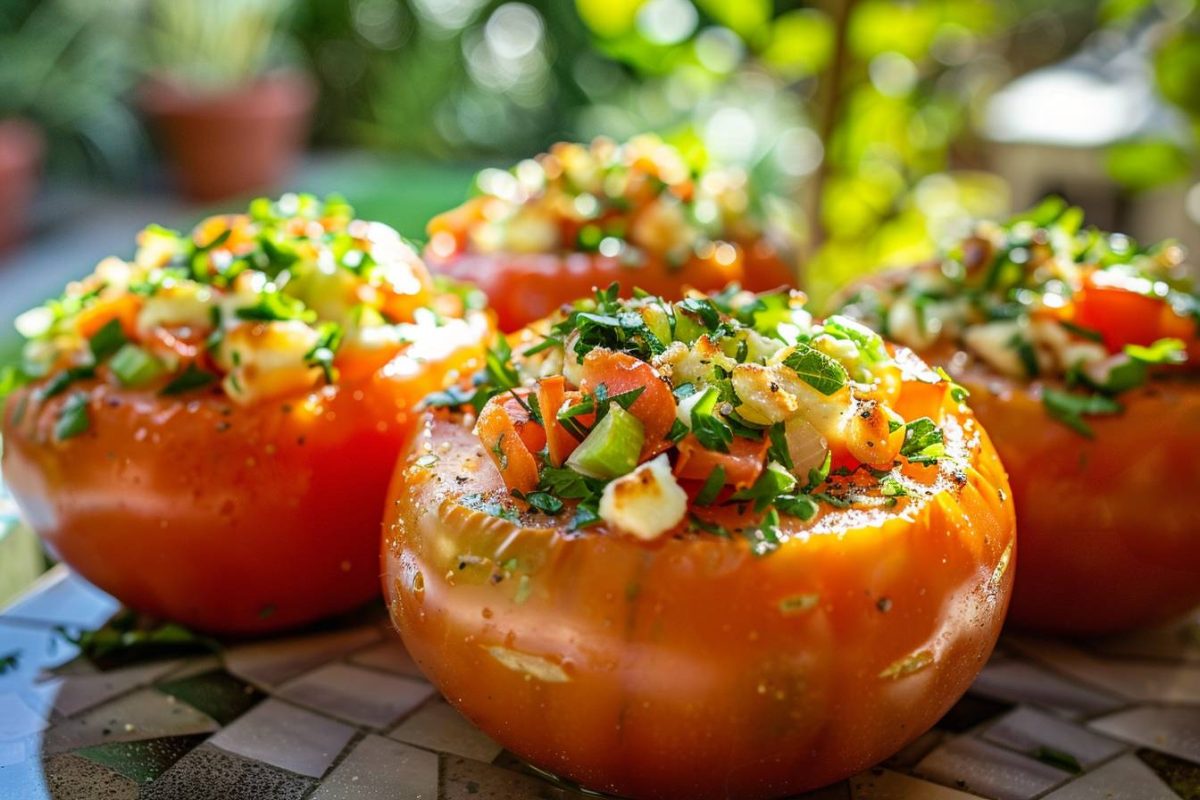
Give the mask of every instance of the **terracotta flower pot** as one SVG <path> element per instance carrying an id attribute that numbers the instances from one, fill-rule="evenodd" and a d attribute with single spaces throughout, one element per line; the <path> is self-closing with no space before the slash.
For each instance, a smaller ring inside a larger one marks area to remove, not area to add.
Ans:
<path id="1" fill-rule="evenodd" d="M 0 251 L 6 250 L 22 238 L 25 232 L 28 209 L 37 187 L 43 152 L 43 141 L 40 131 L 32 124 L 21 120 L 0 120 Z"/>
<path id="2" fill-rule="evenodd" d="M 284 71 L 265 75 L 245 87 L 215 94 L 196 94 L 165 78 L 152 79 L 140 88 L 140 105 L 158 134 L 185 195 L 194 200 L 208 202 L 259 192 L 275 187 L 290 169 L 305 141 L 316 94 L 312 81 L 303 73 Z"/>

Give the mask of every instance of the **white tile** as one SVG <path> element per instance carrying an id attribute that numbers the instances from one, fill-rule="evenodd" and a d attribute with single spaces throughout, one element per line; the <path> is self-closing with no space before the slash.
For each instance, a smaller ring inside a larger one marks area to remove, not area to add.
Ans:
<path id="1" fill-rule="evenodd" d="M 394 633 L 385 636 L 385 641 L 365 648 L 350 655 L 347 659 L 352 663 L 421 680 L 427 680 L 408 653 L 403 644 Z"/>
<path id="2" fill-rule="evenodd" d="M 1048 708 L 1071 716 L 1089 716 L 1122 707 L 1128 702 L 1113 695 L 1068 679 L 1029 663 L 1015 660 L 1006 660 L 987 665 L 972 685 L 970 692 L 987 697 Z"/>
<path id="3" fill-rule="evenodd" d="M 440 752 L 450 753 L 480 761 L 491 762 L 500 754 L 502 747 L 481 731 L 445 701 L 439 699 L 427 704 L 399 725 L 389 736 L 396 739 Z"/>
<path id="4" fill-rule="evenodd" d="M 1125 749 L 1125 745 L 1090 731 L 1076 724 L 1031 708 L 1022 707 L 1012 711 L 988 727 L 983 736 L 986 740 L 1033 756 L 1041 747 L 1073 757 L 1084 770 L 1110 758 Z"/>
<path id="5" fill-rule="evenodd" d="M 308 800 L 438 800 L 438 755 L 373 735 L 369 735 L 352 748 L 347 756 L 327 777 Z"/>
<path id="6" fill-rule="evenodd" d="M 955 786 L 998 800 L 1028 800 L 1065 781 L 1070 777 L 1068 773 L 1024 756 L 970 737 L 959 737 L 938 748 L 919 763 L 915 769 L 917 774 L 948 786 Z"/>
<path id="7" fill-rule="evenodd" d="M 390 726 L 436 693 L 431 684 L 342 663 L 332 663 L 298 677 L 280 687 L 277 692 L 278 696 L 354 723 L 379 728 Z"/>
<path id="8" fill-rule="evenodd" d="M 1177 662 L 1200 662 L 1200 609 L 1181 619 L 1163 625 L 1090 642 L 1091 649 L 1103 655 L 1155 659 Z"/>
<path id="9" fill-rule="evenodd" d="M 41 577 L 36 584 L 12 605 L 3 611 L 4 617 L 72 628 L 93 629 L 102 625 L 118 610 L 119 604 L 115 599 L 103 592 L 63 565 L 58 565 Z"/>
<path id="10" fill-rule="evenodd" d="M 480 762 L 448 755 L 442 761 L 441 800 L 561 800 L 582 797 L 577 793 L 555 787 L 538 778 Z"/>
<path id="11" fill-rule="evenodd" d="M 54 725 L 45 733 L 45 748 L 47 753 L 58 753 L 89 746 L 113 742 L 138 741 L 163 737 L 205 733 L 215 731 L 218 726 L 211 718 L 186 704 L 153 689 L 143 688 L 94 708 L 68 720 Z"/>
<path id="12" fill-rule="evenodd" d="M 297 676 L 380 640 L 380 631 L 376 627 L 367 625 L 352 629 L 304 636 L 265 640 L 229 648 L 224 656 L 227 669 L 232 673 L 250 682 L 266 687 L 275 687 Z"/>
<path id="13" fill-rule="evenodd" d="M 355 729 L 348 725 L 274 699 L 266 699 L 208 740 L 211 744 L 229 752 L 313 778 L 321 778 L 355 734 Z"/>
<path id="14" fill-rule="evenodd" d="M 977 796 L 889 770 L 883 769 L 876 769 L 861 774 L 850 779 L 851 795 L 854 800 L 976 800 Z"/>
<path id="15" fill-rule="evenodd" d="M 1178 796 L 1163 783 L 1153 771 L 1132 754 L 1127 754 L 1104 765 L 1046 796 L 1044 800 L 1179 800 Z"/>
<path id="16" fill-rule="evenodd" d="M 144 665 L 92 674 L 65 677 L 58 679 L 53 704 L 54 710 L 66 716 L 70 716 L 111 699 L 141 686 L 147 685 L 159 677 L 179 667 L 180 661 L 160 661 Z"/>
<path id="17" fill-rule="evenodd" d="M 1145 746 L 1195 762 L 1200 763 L 1200 707 L 1176 707 L 1172 708 L 1148 706 L 1115 713 L 1089 722 L 1091 728 L 1122 740 Z"/>
<path id="18" fill-rule="evenodd" d="M 41 714 L 24 702 L 21 697 L 12 693 L 0 695 L 0 742 L 12 742 L 24 739 L 39 733 L 47 727 L 47 723 Z"/>
<path id="19" fill-rule="evenodd" d="M 1024 640 L 1019 646 L 1025 649 L 1028 655 L 1067 676 L 1132 700 L 1147 702 L 1173 702 L 1200 703 L 1200 665 L 1173 665 L 1155 662 L 1120 659 L 1101 659 L 1070 645 L 1046 639 Z"/>

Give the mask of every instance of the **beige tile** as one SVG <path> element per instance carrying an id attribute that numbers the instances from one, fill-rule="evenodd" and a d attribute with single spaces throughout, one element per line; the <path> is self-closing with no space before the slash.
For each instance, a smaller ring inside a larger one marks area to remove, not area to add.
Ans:
<path id="1" fill-rule="evenodd" d="M 1046 796 L 1044 800 L 1179 800 L 1178 796 L 1167 787 L 1152 771 L 1134 755 L 1127 754 L 1104 765 Z"/>
<path id="2" fill-rule="evenodd" d="M 54 725 L 45 733 L 45 748 L 47 753 L 57 753 L 110 742 L 136 741 L 161 737 L 213 732 L 218 726 L 212 719 L 184 703 L 151 688 L 144 688 L 89 710 L 69 720 Z"/>
<path id="3" fill-rule="evenodd" d="M 1121 740 L 1145 746 L 1195 762 L 1200 763 L 1200 706 L 1166 707 L 1146 706 L 1115 713 L 1089 722 L 1092 729 Z"/>
<path id="4" fill-rule="evenodd" d="M 329 775 L 309 800 L 437 800 L 439 774 L 438 755 L 374 735 L 369 735 L 352 748 L 348 755 Z"/>
<path id="5" fill-rule="evenodd" d="M 333 663 L 296 678 L 279 688 L 277 692 L 278 696 L 354 723 L 378 729 L 388 727 L 419 706 L 436 692 L 430 684 L 343 663 Z"/>
<path id="6" fill-rule="evenodd" d="M 212 737 L 210 745 L 255 761 L 260 761 L 307 777 L 321 778 L 357 732 L 351 726 L 274 699 L 267 699 Z"/>
<path id="7" fill-rule="evenodd" d="M 445 701 L 438 699 L 427 704 L 399 725 L 389 736 L 395 739 L 440 752 L 449 753 L 484 762 L 491 762 L 500 754 L 502 747 L 476 727 Z"/>
<path id="8" fill-rule="evenodd" d="M 381 634 L 376 626 L 365 625 L 351 629 L 303 636 L 266 640 L 232 647 L 225 652 L 224 660 L 228 671 L 248 681 L 264 687 L 275 687 L 293 678 L 378 641 Z"/>

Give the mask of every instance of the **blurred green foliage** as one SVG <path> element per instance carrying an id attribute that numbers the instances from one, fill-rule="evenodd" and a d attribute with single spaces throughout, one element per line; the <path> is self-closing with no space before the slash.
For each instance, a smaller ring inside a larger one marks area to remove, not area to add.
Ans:
<path id="1" fill-rule="evenodd" d="M 800 241 L 815 295 L 870 268 L 920 258 L 970 214 L 1003 214 L 1007 200 L 1003 183 L 983 172 L 985 149 L 971 123 L 992 91 L 1023 72 L 1062 59 L 1099 32 L 1151 37 L 1158 90 L 1200 127 L 1200 27 L 1192 0 L 682 0 L 259 0 L 248 6 L 229 0 L 210 6 L 199 0 L 5 0 L 0 18 L 0 114 L 30 115 L 51 133 L 53 168 L 77 171 L 85 163 L 128 168 L 147 152 L 128 99 L 141 76 L 186 56 L 181 72 L 224 83 L 286 60 L 311 70 L 322 86 L 314 139 L 321 145 L 349 146 L 449 161 L 484 159 L 503 162 L 533 154 L 557 139 L 658 131 L 700 161 L 710 158 L 744 164 L 764 193 L 787 199 L 767 207 Z M 1187 143 L 1139 139 L 1111 148 L 1106 162 L 1112 177 L 1136 192 L 1188 175 L 1193 167 Z M 243 39 L 196 22 L 198 9 L 225 9 L 223 20 L 236 20 L 245 9 L 270 12 L 246 19 L 281 19 L 282 30 L 247 22 Z"/>
<path id="2" fill-rule="evenodd" d="M 0 118 L 18 116 L 32 120 L 43 129 L 49 145 L 48 163 L 59 173 L 88 175 L 108 171 L 132 173 L 144 140 L 138 120 L 124 100 L 136 77 L 129 44 L 136 34 L 135 0 L 109 0 L 97 4 L 83 0 L 3 0 L 0 4 Z"/>

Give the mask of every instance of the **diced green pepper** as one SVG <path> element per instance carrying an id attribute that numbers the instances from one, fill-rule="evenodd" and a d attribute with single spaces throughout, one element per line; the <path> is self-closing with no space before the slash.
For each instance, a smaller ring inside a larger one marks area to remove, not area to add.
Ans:
<path id="1" fill-rule="evenodd" d="M 113 356 L 109 365 L 121 384 L 128 387 L 140 387 L 152 382 L 164 374 L 166 369 L 162 362 L 144 349 L 134 344 L 125 344 Z"/>
<path id="2" fill-rule="evenodd" d="M 566 465 L 585 476 L 601 479 L 612 479 L 628 473 L 636 467 L 644 440 L 644 427 L 639 419 L 616 403 L 612 404 L 607 413 L 567 459 Z"/>

